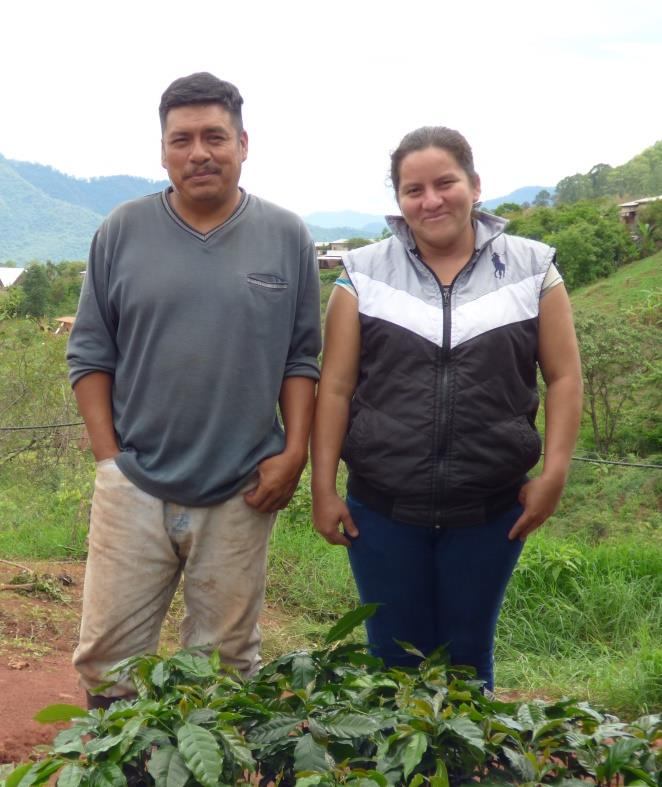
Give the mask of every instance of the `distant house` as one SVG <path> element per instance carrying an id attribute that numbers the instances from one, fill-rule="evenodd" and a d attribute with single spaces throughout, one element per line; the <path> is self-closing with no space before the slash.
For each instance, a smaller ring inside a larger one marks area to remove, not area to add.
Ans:
<path id="1" fill-rule="evenodd" d="M 329 269 L 337 267 L 342 265 L 342 257 L 338 254 L 327 253 L 318 255 L 318 264 L 320 269 Z"/>
<path id="2" fill-rule="evenodd" d="M 18 282 L 25 270 L 24 268 L 0 267 L 0 290 L 5 290 Z"/>
<path id="3" fill-rule="evenodd" d="M 347 239 L 340 239 L 335 241 L 325 242 L 318 242 L 315 244 L 316 248 L 318 263 L 320 269 L 330 269 L 342 265 L 342 257 L 340 252 L 345 252 L 349 250 L 349 244 Z"/>
<path id="4" fill-rule="evenodd" d="M 55 320 L 57 323 L 57 327 L 54 333 L 57 335 L 62 333 L 66 333 L 70 332 L 75 320 L 75 316 L 63 316 L 55 318 Z"/>
<path id="5" fill-rule="evenodd" d="M 619 215 L 621 220 L 633 231 L 636 229 L 637 215 L 640 208 L 652 202 L 655 202 L 662 199 L 662 195 L 659 196 L 643 198 L 625 203 L 619 204 Z"/>
<path id="6" fill-rule="evenodd" d="M 329 251 L 349 251 L 349 244 L 348 239 L 338 239 L 340 240 L 331 241 L 328 245 Z"/>

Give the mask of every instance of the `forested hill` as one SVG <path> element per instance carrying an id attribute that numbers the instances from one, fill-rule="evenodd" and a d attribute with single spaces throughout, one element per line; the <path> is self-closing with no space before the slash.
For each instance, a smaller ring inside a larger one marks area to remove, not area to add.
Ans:
<path id="1" fill-rule="evenodd" d="M 10 260 L 22 265 L 32 260 L 86 260 L 92 235 L 105 215 L 119 203 L 160 190 L 166 185 L 168 181 L 155 181 L 127 176 L 102 177 L 86 180 L 74 178 L 42 165 L 8 160 L 0 155 L 0 263 Z"/>
<path id="2" fill-rule="evenodd" d="M 620 201 L 662 195 L 662 139 L 624 164 L 614 167 L 604 163 L 598 163 L 586 173 L 580 173 L 564 178 L 557 184 L 555 198 L 558 203 L 569 203 L 602 197 L 614 197 Z"/>
<path id="3" fill-rule="evenodd" d="M 169 184 L 168 180 L 153 181 L 142 178 L 124 175 L 80 179 L 62 173 L 52 167 L 28 162 L 5 160 L 7 164 L 25 180 L 51 197 L 89 209 L 103 216 L 107 214 L 115 207 L 122 202 L 162 190 Z"/>
<path id="4" fill-rule="evenodd" d="M 91 210 L 50 196 L 24 178 L 4 159 L 0 159 L 0 263 L 11 260 L 20 264 L 36 259 L 41 260 L 86 259 L 92 235 L 102 219 L 101 215 Z"/>
<path id="5" fill-rule="evenodd" d="M 22 265 L 32 260 L 82 260 L 86 258 L 93 233 L 107 213 L 122 202 L 161 190 L 168 181 L 155 181 L 126 175 L 81 179 L 66 175 L 48 166 L 6 159 L 0 154 L 0 265 L 10 260 Z M 556 186 L 555 203 L 560 205 L 607 196 L 615 201 L 662 195 L 662 139 L 621 166 L 614 167 L 603 163 L 597 164 L 584 174 L 579 173 L 562 179 Z M 319 242 L 359 236 L 376 238 L 385 226 L 380 217 L 346 212 L 330 214 L 318 213 L 305 217 L 314 239 Z M 507 197 L 484 204 L 492 209 L 495 202 L 522 202 L 518 191 Z M 339 224 L 331 221 L 333 216 Z"/>

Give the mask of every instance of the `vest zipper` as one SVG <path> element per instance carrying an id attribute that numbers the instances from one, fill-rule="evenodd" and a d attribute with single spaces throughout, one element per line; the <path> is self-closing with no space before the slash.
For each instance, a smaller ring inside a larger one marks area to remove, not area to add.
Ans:
<path id="1" fill-rule="evenodd" d="M 433 517 L 435 530 L 440 530 L 442 526 L 441 519 L 443 511 L 443 500 L 446 495 L 447 481 L 447 474 L 445 466 L 442 475 L 440 484 L 439 481 L 439 465 L 447 456 L 449 448 L 450 420 L 450 390 L 451 334 L 452 321 L 451 300 L 453 286 L 461 274 L 474 263 L 480 253 L 480 249 L 475 249 L 467 262 L 455 276 L 450 285 L 443 285 L 432 268 L 424 261 L 417 249 L 410 249 L 416 258 L 430 271 L 438 286 L 442 297 L 443 312 L 442 335 L 442 343 L 438 353 L 441 370 L 441 387 L 440 405 L 441 417 L 438 421 L 435 417 L 435 439 L 434 452 L 437 458 L 437 467 L 435 471 L 433 489 Z"/>

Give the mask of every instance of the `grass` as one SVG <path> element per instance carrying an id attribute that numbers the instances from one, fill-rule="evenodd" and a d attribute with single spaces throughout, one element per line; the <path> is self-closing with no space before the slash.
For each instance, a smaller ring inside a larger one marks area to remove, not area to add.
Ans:
<path id="1" fill-rule="evenodd" d="M 497 650 L 497 679 L 498 685 L 540 690 L 557 696 L 568 694 L 588 698 L 616 711 L 649 710 L 662 706 L 662 585 L 662 545 L 650 545 L 638 538 L 618 536 L 599 544 L 590 544 L 577 539 L 559 539 L 543 529 L 529 540 L 508 590 L 498 631 Z"/>
<path id="2" fill-rule="evenodd" d="M 497 683 L 500 688 L 553 696 L 566 694 L 588 699 L 614 711 L 632 716 L 662 706 L 662 475 L 660 471 L 574 463 L 560 509 L 550 522 L 530 540 L 508 591 L 497 635 Z M 328 624 L 356 603 L 357 596 L 344 549 L 329 546 L 313 531 L 307 473 L 288 509 L 281 514 L 272 537 L 268 568 L 268 623 L 264 631 L 264 656 L 269 659 L 288 651 L 318 643 Z M 94 463 L 71 446 L 58 462 L 43 462 L 44 454 L 28 452 L 0 466 L 0 556 L 16 559 L 55 559 L 84 554 Z M 655 316 L 662 283 L 662 253 L 624 267 L 609 278 L 571 294 L 576 307 L 610 311 L 649 308 Z M 325 305 L 340 269 L 321 271 L 322 298 Z M 43 370 L 50 370 L 57 349 L 39 339 Z M 15 334 L 7 329 L 4 335 L 14 342 L 28 342 L 27 325 L 18 325 Z M 182 610 L 178 595 L 169 624 L 169 643 L 176 640 L 176 617 Z M 646 461 L 662 465 L 662 457 L 649 456 Z M 6 359 L 0 357 L 0 371 L 6 373 Z M 47 405 L 57 414 L 55 400 Z M 45 379 L 40 368 L 34 379 Z"/>
<path id="3" fill-rule="evenodd" d="M 655 298 L 659 302 L 662 291 L 662 251 L 650 257 L 624 265 L 609 277 L 574 291 L 571 295 L 574 310 L 580 311 L 584 309 L 606 313 L 617 311 L 627 312 L 632 309 L 637 309 L 646 304 L 647 300 Z"/>
<path id="4" fill-rule="evenodd" d="M 48 468 L 36 467 L 28 456 L 19 461 L 4 467 L 0 473 L 0 555 L 16 558 L 45 559 L 84 556 L 93 480 L 93 461 L 85 459 L 72 467 L 64 463 Z"/>

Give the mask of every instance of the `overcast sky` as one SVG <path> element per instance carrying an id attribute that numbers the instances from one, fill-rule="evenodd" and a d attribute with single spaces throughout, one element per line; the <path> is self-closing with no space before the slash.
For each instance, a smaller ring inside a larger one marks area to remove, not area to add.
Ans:
<path id="1" fill-rule="evenodd" d="M 486 200 L 525 185 L 553 185 L 564 176 L 586 171 L 596 163 L 620 164 L 662 138 L 662 2 L 658 0 L 491 0 L 329 0 L 272 0 L 198 0 L 24 1 L 5 3 L 2 11 L 0 152 L 4 157 L 45 163 L 76 177 L 123 174 L 162 179 L 157 108 L 162 91 L 174 78 L 203 69 L 235 83 L 244 97 L 244 123 L 249 135 L 249 153 L 241 182 L 250 191 L 299 212 L 350 209 L 375 213 L 392 211 L 394 207 L 386 182 L 390 153 L 404 133 L 423 124 L 445 125 L 461 130 L 472 145 Z"/>

